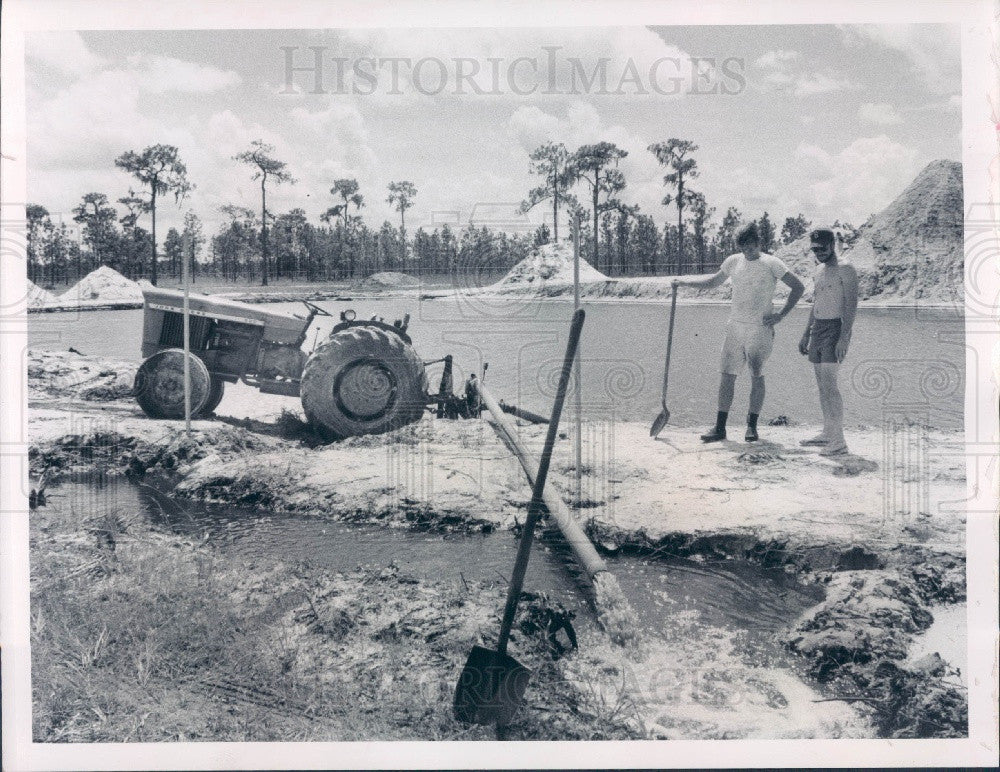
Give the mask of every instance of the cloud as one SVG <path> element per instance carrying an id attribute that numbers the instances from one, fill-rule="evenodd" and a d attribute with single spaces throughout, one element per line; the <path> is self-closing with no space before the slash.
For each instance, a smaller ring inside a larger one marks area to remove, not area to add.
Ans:
<path id="1" fill-rule="evenodd" d="M 563 141 L 561 137 L 565 131 L 565 124 L 556 117 L 535 106 L 527 106 L 517 109 L 508 121 L 508 127 L 512 136 L 525 151 L 529 152 L 546 142 L 553 141 Z"/>
<path id="2" fill-rule="evenodd" d="M 939 95 L 929 101 L 912 106 L 912 111 L 938 111 L 951 114 L 957 116 L 961 116 L 962 102 L 962 96 L 959 92 L 946 96 Z"/>
<path id="3" fill-rule="evenodd" d="M 842 27 L 846 42 L 855 48 L 866 44 L 899 52 L 920 75 L 928 87 L 938 93 L 956 92 L 961 86 L 959 25 L 925 24 L 908 24 L 904 25 L 854 25 Z"/>
<path id="4" fill-rule="evenodd" d="M 794 188 L 791 180 L 787 178 L 776 179 L 775 175 L 753 169 L 745 165 L 728 166 L 706 166 L 698 182 L 698 187 L 705 191 L 709 204 L 717 207 L 716 220 L 720 221 L 727 207 L 733 206 L 740 211 L 745 221 L 758 218 L 766 211 L 772 221 L 776 223 L 785 216 L 793 214 L 801 208 L 801 201 Z"/>
<path id="5" fill-rule="evenodd" d="M 319 169 L 323 172 L 324 184 L 328 188 L 333 178 L 352 177 L 363 179 L 375 177 L 379 166 L 377 155 L 370 145 L 370 138 L 362 115 L 353 104 L 332 101 L 324 110 L 312 111 L 300 107 L 292 109 L 290 116 L 294 124 L 301 132 L 297 139 L 312 146 L 323 146 L 323 160 Z"/>
<path id="6" fill-rule="evenodd" d="M 809 96 L 856 89 L 858 87 L 846 78 L 826 73 L 808 73 L 801 76 L 794 85 L 793 93 L 797 96 Z"/>
<path id="7" fill-rule="evenodd" d="M 799 98 L 854 89 L 858 87 L 847 78 L 831 71 L 808 71 L 799 51 L 774 50 L 764 54 L 754 61 L 753 68 L 758 74 L 753 80 L 766 92 L 788 93 Z"/>
<path id="8" fill-rule="evenodd" d="M 64 76 L 81 77 L 88 75 L 103 67 L 107 64 L 106 60 L 90 52 L 80 33 L 73 31 L 47 32 L 29 33 L 26 37 L 26 58 L 33 64 L 44 70 L 57 73 Z"/>
<path id="9" fill-rule="evenodd" d="M 754 66 L 760 69 L 773 70 L 780 68 L 790 62 L 798 61 L 802 55 L 798 51 L 784 50 L 779 49 L 770 51 L 764 54 L 754 61 Z"/>
<path id="10" fill-rule="evenodd" d="M 865 122 L 884 126 L 897 124 L 902 122 L 902 117 L 893 105 L 886 103 L 864 103 L 859 107 L 858 116 L 860 120 Z"/>
<path id="11" fill-rule="evenodd" d="M 808 194 L 815 206 L 831 219 L 846 219 L 859 224 L 871 214 L 883 208 L 910 183 L 919 169 L 916 149 L 902 144 L 883 134 L 873 137 L 859 138 L 838 152 L 832 153 L 816 145 L 802 143 L 796 148 L 795 156 L 800 172 L 813 181 L 807 184 Z"/>
<path id="12" fill-rule="evenodd" d="M 212 93 L 237 85 L 241 82 L 240 75 L 230 70 L 223 70 L 210 66 L 186 61 L 170 57 L 139 54 L 128 57 L 125 71 L 136 79 L 138 87 L 149 93 L 179 92 L 192 93 Z"/>
<path id="13" fill-rule="evenodd" d="M 694 64 L 687 53 L 663 40 L 656 32 L 644 27 L 597 28 L 571 27 L 520 29 L 514 34 L 499 35 L 492 29 L 364 29 L 344 31 L 323 48 L 322 88 L 369 102 L 409 109 L 415 102 L 480 96 L 494 103 L 545 95 L 549 102 L 586 92 L 662 98 L 690 92 L 695 84 Z M 303 96 L 316 83 L 314 73 L 308 69 L 289 78 L 297 95 Z M 291 56 L 295 68 L 314 67 L 313 54 L 303 45 Z M 721 77 L 710 71 L 696 85 L 701 89 L 710 89 Z M 286 93 L 286 80 L 271 85 L 272 93 Z M 699 62 L 698 68 L 703 71 L 709 66 Z"/>

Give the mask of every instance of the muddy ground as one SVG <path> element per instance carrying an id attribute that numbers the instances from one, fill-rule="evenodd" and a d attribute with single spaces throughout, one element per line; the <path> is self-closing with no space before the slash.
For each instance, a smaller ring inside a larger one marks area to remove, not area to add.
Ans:
<path id="1" fill-rule="evenodd" d="M 891 442 L 929 444 L 922 467 L 898 467 L 882 429 L 849 431 L 852 454 L 834 462 L 797 445 L 815 427 L 768 426 L 761 443 L 702 446 L 694 431 L 669 427 L 654 443 L 646 425 L 597 426 L 586 434 L 580 520 L 601 550 L 704 559 L 737 558 L 779 567 L 825 590 L 825 598 L 779 634 L 813 686 L 808 687 L 741 660 L 728 636 L 679 614 L 675 628 L 622 649 L 595 627 L 582 626 L 579 652 L 557 658 L 531 618 L 546 618 L 545 597 L 523 614 L 513 653 L 536 669 L 528 702 L 511 731 L 513 738 L 964 736 L 967 724 L 966 694 L 950 664 L 933 655 L 908 663 L 907 650 L 932 621 L 931 606 L 965 599 L 964 520 L 944 505 L 966 498 L 960 435 L 901 426 Z M 212 715 L 204 736 L 218 739 L 465 738 L 493 736 L 453 722 L 448 692 L 471 645 L 495 637 L 504 588 L 417 585 L 400 573 L 332 574 L 279 565 L 246 567 L 210 546 L 151 531 L 126 513 L 61 513 L 40 506 L 32 515 L 32 599 L 36 740 L 191 739 L 192 715 Z M 149 420 L 129 396 L 134 366 L 59 353 L 31 352 L 28 362 L 32 475 L 50 480 L 96 469 L 157 482 L 174 496 L 342 520 L 458 532 L 518 528 L 530 497 L 523 473 L 485 421 L 424 421 L 391 434 L 321 446 L 295 411 L 268 418 L 224 416 L 194 422 L 189 438 L 181 423 Z M 573 444 L 563 435 L 549 480 L 571 502 Z M 73 618 L 67 595 L 108 612 Z M 921 486 L 924 495 L 885 497 L 886 485 Z M 521 438 L 537 448 L 544 438 L 541 427 L 524 426 Z M 109 700 L 108 694 L 139 676 L 143 688 Z M 149 623 L 116 630 L 123 614 Z M 230 661 L 234 651 L 247 651 L 247 660 Z"/>

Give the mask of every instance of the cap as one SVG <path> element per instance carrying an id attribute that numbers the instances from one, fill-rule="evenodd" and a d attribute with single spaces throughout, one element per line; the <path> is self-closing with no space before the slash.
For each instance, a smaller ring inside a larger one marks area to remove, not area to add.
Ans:
<path id="1" fill-rule="evenodd" d="M 814 244 L 829 245 L 835 243 L 835 234 L 831 229 L 823 228 L 813 230 L 810 234 L 810 241 Z"/>

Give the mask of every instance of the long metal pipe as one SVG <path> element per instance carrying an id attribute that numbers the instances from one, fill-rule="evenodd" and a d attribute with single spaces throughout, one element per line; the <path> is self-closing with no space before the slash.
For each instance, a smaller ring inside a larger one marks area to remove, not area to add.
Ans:
<path id="1" fill-rule="evenodd" d="M 183 242 L 182 268 L 183 276 L 183 345 L 184 359 L 183 364 L 185 432 L 189 437 L 191 434 L 191 392 L 190 369 L 190 323 L 188 250 L 189 246 L 189 237 L 186 233 Z"/>
<path id="2" fill-rule="evenodd" d="M 543 500 L 550 515 L 571 548 L 577 561 L 592 579 L 599 573 L 609 569 L 560 497 L 550 485 L 543 491 Z M 533 486 L 535 471 L 538 467 L 538 460 L 517 440 L 517 429 L 501 408 L 497 400 L 480 382 L 477 388 L 483 403 L 489 411 L 491 422 L 520 463 L 531 485 Z"/>
<path id="3" fill-rule="evenodd" d="M 574 367 L 575 404 L 574 425 L 574 464 L 575 500 L 578 506 L 582 500 L 582 351 L 578 346 Z M 574 214 L 572 231 L 574 262 L 574 312 L 580 308 L 580 210 Z"/>

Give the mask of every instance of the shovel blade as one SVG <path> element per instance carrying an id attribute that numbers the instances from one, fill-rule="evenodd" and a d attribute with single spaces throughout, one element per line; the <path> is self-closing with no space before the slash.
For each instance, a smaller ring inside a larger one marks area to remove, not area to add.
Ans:
<path id="1" fill-rule="evenodd" d="M 466 723 L 508 725 L 523 699 L 531 672 L 512 657 L 480 646 L 474 646 L 463 669 L 456 688 L 453 707 L 456 719 Z"/>
<path id="2" fill-rule="evenodd" d="M 650 436 L 656 438 L 668 422 L 670 413 L 665 407 L 654 421 L 650 430 Z"/>

